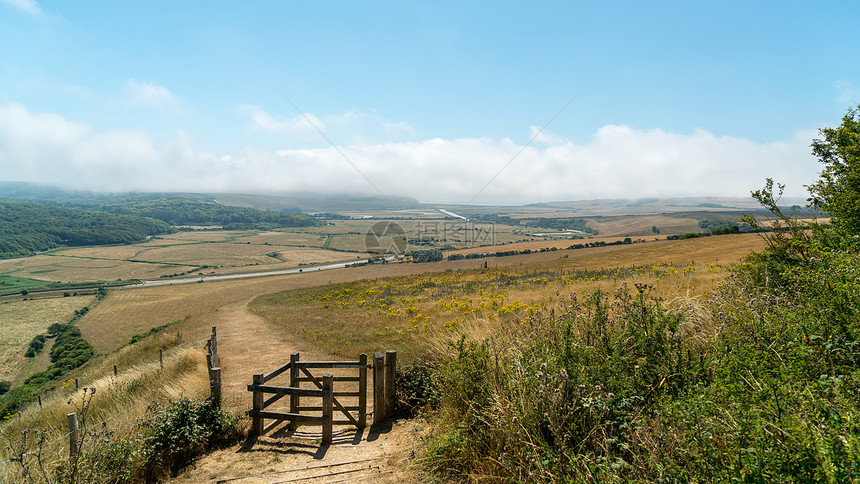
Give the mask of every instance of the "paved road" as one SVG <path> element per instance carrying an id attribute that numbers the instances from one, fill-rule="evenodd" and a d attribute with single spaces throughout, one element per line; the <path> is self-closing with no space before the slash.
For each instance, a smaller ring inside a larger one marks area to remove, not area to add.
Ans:
<path id="1" fill-rule="evenodd" d="M 221 275 L 199 276 L 191 278 L 172 279 L 143 281 L 139 284 L 124 286 L 121 288 L 135 288 L 159 286 L 184 284 L 228 280 L 282 275 L 304 273 L 343 268 L 354 265 L 368 262 L 368 259 L 340 263 L 318 266 L 312 266 L 300 268 L 248 273 Z M 391 261 L 396 257 L 389 257 L 387 260 Z"/>

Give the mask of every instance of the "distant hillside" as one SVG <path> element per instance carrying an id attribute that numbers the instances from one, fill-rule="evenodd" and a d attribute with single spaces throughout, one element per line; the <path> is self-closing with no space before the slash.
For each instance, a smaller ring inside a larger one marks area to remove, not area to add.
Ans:
<path id="1" fill-rule="evenodd" d="M 312 216 L 301 213 L 296 209 L 289 211 L 275 211 L 225 205 L 218 202 L 202 202 L 181 197 L 171 197 L 139 202 L 110 210 L 115 213 L 150 217 L 164 221 L 174 226 L 187 225 L 216 225 L 228 230 L 265 230 L 292 227 L 302 227 L 319 225 L 323 222 Z"/>
<path id="2" fill-rule="evenodd" d="M 36 202 L 42 205 L 50 205 L 89 210 L 104 210 L 111 207 L 123 206 L 135 203 L 161 198 L 177 196 L 177 193 L 147 193 L 125 192 L 120 193 L 68 190 L 53 186 L 22 182 L 0 181 L 0 199 L 12 199 Z M 199 194 L 183 194 L 184 197 L 201 201 L 213 201 L 211 196 Z"/>
<path id="3" fill-rule="evenodd" d="M 421 205 L 415 198 L 377 195 L 352 195 L 348 194 L 328 195 L 311 193 L 260 194 L 215 193 L 148 193 L 128 192 L 118 193 L 71 190 L 58 187 L 22 182 L 0 181 L 0 198 L 7 198 L 25 200 L 74 208 L 104 210 L 114 207 L 120 207 L 163 198 L 180 198 L 202 202 L 214 202 L 229 206 L 289 212 L 331 212 L 417 208 Z"/>
<path id="4" fill-rule="evenodd" d="M 417 208 L 421 205 L 415 198 L 375 195 L 327 195 L 307 193 L 297 193 L 278 195 L 229 194 L 212 194 L 217 201 L 226 205 L 275 210 L 297 207 L 306 212 L 345 212 L 383 210 L 393 210 Z"/>
<path id="5" fill-rule="evenodd" d="M 170 226 L 163 221 L 137 216 L 112 214 L 4 201 L 0 201 L 0 258 L 20 257 L 64 245 L 74 246 L 81 245 L 95 245 L 129 243 L 145 240 L 147 236 L 170 232 Z"/>
<path id="6" fill-rule="evenodd" d="M 522 211 L 539 213 L 546 211 L 567 211 L 581 215 L 630 215 L 701 211 L 728 210 L 745 211 L 760 210 L 760 204 L 751 197 L 679 197 L 675 198 L 606 199 L 549 202 L 530 204 L 520 207 Z M 781 206 L 790 207 L 795 205 L 803 206 L 807 203 L 805 198 L 799 197 L 784 197 L 781 201 Z"/>
<path id="7" fill-rule="evenodd" d="M 222 226 L 226 229 L 239 230 L 314 226 L 320 223 L 315 217 L 304 214 L 294 205 L 285 204 L 276 211 L 266 210 L 267 207 L 253 208 L 249 205 L 237 206 L 222 202 L 209 194 L 133 193 L 114 193 L 79 191 L 28 183 L 10 182 L 0 182 L 0 198 L 10 198 L 49 206 L 105 212 L 122 215 L 131 215 L 154 218 L 175 226 L 186 225 Z"/>

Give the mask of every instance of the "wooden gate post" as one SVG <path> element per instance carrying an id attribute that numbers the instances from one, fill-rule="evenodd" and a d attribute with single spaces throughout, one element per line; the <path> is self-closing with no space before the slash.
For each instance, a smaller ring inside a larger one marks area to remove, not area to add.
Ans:
<path id="1" fill-rule="evenodd" d="M 298 352 L 290 354 L 290 366 L 289 387 L 299 388 L 301 384 L 297 381 L 300 375 L 298 366 L 299 358 L 299 353 Z M 297 395 L 290 395 L 289 412 L 292 413 L 299 413 L 298 409 L 300 405 L 300 397 Z M 291 420 L 287 427 L 290 429 L 295 431 L 298 427 L 298 422 Z"/>
<path id="2" fill-rule="evenodd" d="M 385 419 L 384 381 L 384 354 L 381 352 L 375 352 L 373 356 L 373 393 L 374 397 L 373 408 L 373 424 L 379 424 Z"/>
<path id="3" fill-rule="evenodd" d="M 327 374 L 323 376 L 322 388 L 323 392 L 322 407 L 322 411 L 325 421 L 323 424 L 322 441 L 327 444 L 332 444 L 333 438 L 333 375 Z"/>
<path id="4" fill-rule="evenodd" d="M 252 394 L 253 401 L 252 402 L 252 408 L 257 411 L 254 414 L 252 418 L 252 435 L 257 436 L 261 436 L 263 433 L 263 418 L 259 416 L 257 412 L 263 411 L 263 393 L 258 391 L 255 389 Z M 263 385 L 263 373 L 253 375 L 253 385 Z"/>
<path id="5" fill-rule="evenodd" d="M 367 354 L 362 353 L 359 357 L 359 361 L 360 365 L 359 370 L 359 403 L 358 428 L 363 430 L 366 426 L 367 396 Z"/>
<path id="6" fill-rule="evenodd" d="M 394 411 L 395 383 L 396 375 L 396 359 L 397 353 L 393 350 L 387 350 L 385 357 L 385 415 L 388 416 L 393 415 Z"/>

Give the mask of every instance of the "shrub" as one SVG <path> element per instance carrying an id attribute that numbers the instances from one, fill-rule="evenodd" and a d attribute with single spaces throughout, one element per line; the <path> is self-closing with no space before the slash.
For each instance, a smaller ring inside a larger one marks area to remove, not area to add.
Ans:
<path id="1" fill-rule="evenodd" d="M 175 475 L 204 451 L 214 447 L 231 443 L 237 440 L 240 435 L 237 419 L 209 401 L 198 403 L 183 397 L 166 408 L 158 410 L 158 415 L 151 425 L 149 434 L 145 441 L 144 469 L 148 479 L 156 479 L 169 475 Z"/>
<path id="2" fill-rule="evenodd" d="M 37 355 L 43 349 L 47 339 L 45 335 L 37 335 L 29 344 L 29 346 L 25 354 L 26 357 L 33 357 Z"/>
<path id="3" fill-rule="evenodd" d="M 392 414 L 395 417 L 413 418 L 426 408 L 435 408 L 438 404 L 440 389 L 434 373 L 438 363 L 424 357 L 410 363 L 398 366 L 397 370 L 395 394 L 395 407 Z"/>

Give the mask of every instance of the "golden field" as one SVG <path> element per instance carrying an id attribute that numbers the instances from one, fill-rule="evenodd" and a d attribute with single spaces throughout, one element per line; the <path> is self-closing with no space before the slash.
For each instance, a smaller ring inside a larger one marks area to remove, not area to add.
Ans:
<path id="1" fill-rule="evenodd" d="M 14 357 L 4 367 L 18 379 L 36 369 L 20 363 L 28 341 L 52 322 L 66 322 L 80 306 L 93 308 L 76 323 L 98 354 L 90 362 L 66 375 L 53 394 L 44 396 L 45 410 L 31 404 L 8 428 L 41 428 L 61 431 L 73 391 L 74 378 L 99 389 L 94 418 L 101 419 L 129 410 L 128 419 L 146 412 L 147 402 L 207 389 L 201 349 L 213 325 L 218 327 L 226 404 L 237 413 L 247 410 L 250 400 L 246 387 L 253 373 L 269 371 L 286 362 L 291 352 L 301 350 L 303 359 L 354 359 L 357 354 L 396 348 L 405 362 L 457 336 L 479 337 L 496 325 L 521 325 L 537 312 L 562 311 L 571 298 L 597 290 L 612 291 L 639 282 L 653 285 L 651 293 L 673 304 L 684 304 L 702 298 L 728 275 L 727 269 L 751 250 L 759 250 L 765 242 L 758 235 L 726 235 L 674 241 L 661 241 L 574 250 L 562 249 L 515 256 L 431 263 L 390 263 L 287 275 L 160 286 L 112 288 L 97 305 L 90 296 L 8 302 L 0 305 L 0 315 L 26 314 L 32 318 L 0 329 L 0 341 L 7 341 L 6 333 L 16 335 L 7 352 Z M 308 250 L 317 255 L 322 249 L 234 243 L 207 237 L 208 241 L 189 245 L 146 246 L 147 251 L 209 249 L 215 251 L 236 246 L 235 256 L 253 256 L 254 247 L 266 252 Z M 134 336 L 167 323 L 171 326 L 130 346 L 126 343 Z M 159 348 L 165 350 L 165 372 L 156 371 Z M 125 246 L 100 252 L 128 255 Z M 276 262 L 255 267 L 265 269 L 291 264 Z M 119 366 L 119 377 L 113 378 L 112 365 Z M 356 254 L 335 252 L 350 259 Z M 238 266 L 216 270 L 244 270 Z M 58 254 L 37 257 L 60 259 Z"/>
<path id="2" fill-rule="evenodd" d="M 728 273 L 727 269 L 752 249 L 761 247 L 762 239 L 756 236 L 738 235 L 571 250 L 563 250 L 516 256 L 417 265 L 427 266 L 427 272 L 407 275 L 392 275 L 381 279 L 365 279 L 300 290 L 289 290 L 257 297 L 249 306 L 252 311 L 282 328 L 287 333 L 296 334 L 331 353 L 347 356 L 383 348 L 402 350 L 407 357 L 471 327 L 489 324 L 516 324 L 538 311 L 555 307 L 575 293 L 589 293 L 597 289 L 612 291 L 620 284 L 652 284 L 652 295 L 669 300 L 699 298 L 717 285 Z"/>
<path id="3" fill-rule="evenodd" d="M 596 271 L 632 267 L 673 264 L 677 266 L 685 266 L 692 262 L 697 266 L 713 263 L 726 264 L 734 263 L 751 250 L 762 248 L 763 242 L 760 237 L 750 234 L 701 238 L 678 241 L 664 241 L 574 250 L 561 250 L 506 257 L 418 264 L 408 263 L 364 266 L 310 273 L 184 285 L 110 290 L 107 298 L 78 323 L 84 335 L 100 352 L 106 352 L 128 341 L 133 335 L 145 332 L 148 328 L 187 318 L 204 320 L 221 306 L 252 298 L 257 295 L 295 289 L 388 277 L 408 276 L 413 277 L 419 274 L 482 268 L 485 261 L 490 269 L 502 268 L 514 275 L 544 272 L 560 273 L 585 270 Z"/>

